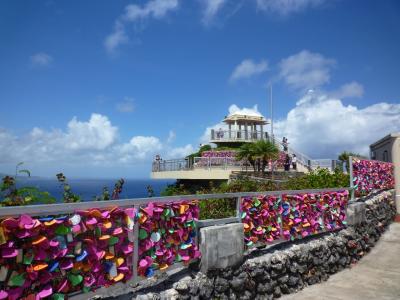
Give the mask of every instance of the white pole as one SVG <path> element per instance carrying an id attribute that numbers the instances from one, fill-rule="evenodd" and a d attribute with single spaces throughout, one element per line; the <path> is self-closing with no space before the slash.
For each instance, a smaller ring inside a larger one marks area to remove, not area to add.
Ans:
<path id="1" fill-rule="evenodd" d="M 272 84 L 270 84 L 270 106 L 271 122 L 271 136 L 273 139 L 274 134 L 273 136 L 273 106 L 272 91 Z"/>

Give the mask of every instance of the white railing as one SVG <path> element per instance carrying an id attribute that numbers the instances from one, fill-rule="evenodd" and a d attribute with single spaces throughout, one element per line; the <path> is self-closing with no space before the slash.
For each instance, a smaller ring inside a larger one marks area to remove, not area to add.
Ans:
<path id="1" fill-rule="evenodd" d="M 266 132 L 259 131 L 237 130 L 216 130 L 212 129 L 211 132 L 211 141 L 253 141 L 264 140 L 268 139 L 268 133 Z"/>

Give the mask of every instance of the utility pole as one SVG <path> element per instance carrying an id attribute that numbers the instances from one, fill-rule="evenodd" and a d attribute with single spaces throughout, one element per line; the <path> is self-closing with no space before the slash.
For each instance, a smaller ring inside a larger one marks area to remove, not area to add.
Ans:
<path id="1" fill-rule="evenodd" d="M 271 141 L 274 145 L 275 143 L 275 141 L 273 131 L 273 107 L 272 90 L 272 83 L 270 83 L 270 107 L 271 125 Z M 271 175 L 272 181 L 274 178 L 274 169 L 275 161 L 271 161 Z"/>
<path id="2" fill-rule="evenodd" d="M 272 82 L 270 85 L 270 108 L 271 124 L 271 137 L 274 138 L 273 129 L 273 107 L 272 90 Z"/>

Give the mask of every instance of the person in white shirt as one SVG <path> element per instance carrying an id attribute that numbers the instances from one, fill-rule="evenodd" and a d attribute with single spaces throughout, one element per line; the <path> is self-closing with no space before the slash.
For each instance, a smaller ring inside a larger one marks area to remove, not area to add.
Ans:
<path id="1" fill-rule="evenodd" d="M 292 166 L 293 170 L 297 170 L 297 158 L 295 154 L 293 154 L 292 158 L 291 162 L 292 160 Z"/>

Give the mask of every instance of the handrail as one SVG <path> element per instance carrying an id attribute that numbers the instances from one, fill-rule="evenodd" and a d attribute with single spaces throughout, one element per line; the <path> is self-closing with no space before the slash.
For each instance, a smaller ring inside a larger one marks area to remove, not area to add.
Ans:
<path id="1" fill-rule="evenodd" d="M 210 134 L 210 140 L 213 141 L 251 141 L 268 139 L 268 132 L 257 130 L 219 130 L 211 129 Z"/>
<path id="2" fill-rule="evenodd" d="M 234 198 L 261 195 L 292 195 L 302 193 L 334 192 L 340 190 L 349 190 L 349 187 L 344 187 L 340 188 L 315 189 L 297 190 L 270 191 L 258 192 L 221 193 L 213 194 L 198 194 L 174 196 L 147 198 L 137 198 L 102 201 L 94 201 L 71 203 L 43 204 L 36 205 L 20 206 L 0 207 L 0 217 L 12 217 L 24 214 L 29 214 L 33 216 L 56 214 L 67 214 L 79 210 L 86 210 L 94 207 L 98 208 L 123 207 L 144 205 L 150 203 L 166 203 L 178 201 L 205 200 L 227 198 Z"/>

